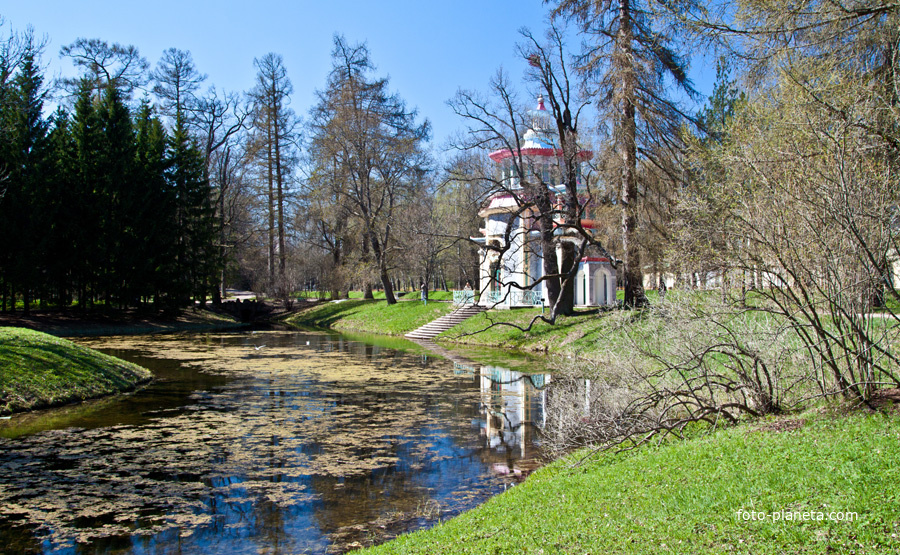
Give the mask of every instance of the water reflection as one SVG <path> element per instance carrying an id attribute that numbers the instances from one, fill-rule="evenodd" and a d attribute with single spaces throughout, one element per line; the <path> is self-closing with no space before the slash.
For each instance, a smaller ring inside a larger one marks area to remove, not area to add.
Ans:
<path id="1" fill-rule="evenodd" d="M 520 457 L 524 458 L 528 455 L 526 448 L 533 445 L 533 439 L 527 435 L 532 431 L 531 425 L 536 424 L 539 428 L 543 426 L 546 401 L 545 385 L 549 382 L 549 375 L 528 375 L 505 368 L 493 366 L 481 366 L 480 370 L 481 404 L 485 418 L 483 432 L 487 439 L 488 446 L 493 449 L 507 449 L 518 448 Z"/>
<path id="2" fill-rule="evenodd" d="M 537 454 L 536 427 L 544 422 L 545 386 L 550 377 L 525 375 L 504 368 L 451 361 L 327 335 L 267 332 L 260 333 L 110 338 L 87 341 L 92 346 L 151 367 L 159 379 L 141 393 L 74 412 L 45 412 L 42 418 L 8 420 L 0 430 L 0 523 L 0 542 L 13 552 L 38 553 L 120 552 L 124 553 L 193 552 L 258 553 L 339 552 L 435 522 L 469 508 L 509 486 L 530 469 Z"/>

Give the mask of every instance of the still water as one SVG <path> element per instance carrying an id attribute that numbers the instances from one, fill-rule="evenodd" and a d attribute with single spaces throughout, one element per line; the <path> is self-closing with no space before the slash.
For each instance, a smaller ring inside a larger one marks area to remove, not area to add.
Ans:
<path id="1" fill-rule="evenodd" d="M 0 421 L 0 546 L 10 553 L 336 553 L 386 540 L 403 532 L 432 525 L 472 507 L 511 486 L 538 463 L 536 432 L 543 422 L 545 376 L 382 347 L 331 335 L 284 332 L 100 338 L 81 342 L 145 366 L 158 377 L 151 385 L 136 394 Z"/>

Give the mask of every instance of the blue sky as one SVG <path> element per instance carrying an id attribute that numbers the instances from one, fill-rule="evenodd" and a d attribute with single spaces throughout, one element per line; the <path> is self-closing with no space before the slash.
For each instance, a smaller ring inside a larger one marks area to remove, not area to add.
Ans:
<path id="1" fill-rule="evenodd" d="M 72 75 L 71 63 L 58 57 L 60 47 L 82 37 L 134 45 L 154 66 L 164 50 L 170 47 L 191 51 L 198 70 L 208 75 L 207 84 L 238 93 L 252 88 L 255 72 L 252 60 L 273 51 L 282 54 L 295 90 L 291 107 L 304 117 L 315 101 L 314 91 L 323 87 L 329 70 L 333 34 L 341 33 L 351 42 L 367 41 L 378 74 L 391 77 L 391 88 L 432 122 L 436 147 L 463 124 L 445 103 L 460 88 L 486 91 L 489 80 L 501 65 L 516 79 L 524 74 L 525 64 L 515 56 L 515 44 L 521 39 L 517 31 L 524 26 L 541 35 L 549 9 L 539 0 L 457 0 L 453 1 L 363 0 L 278 1 L 194 0 L 141 2 L 98 0 L 82 2 L 47 0 L 1 0 L 0 13 L 6 21 L 3 34 L 31 25 L 37 35 L 50 39 L 43 61 L 50 75 Z M 708 95 L 715 70 L 694 65 L 692 73 L 701 92 Z"/>

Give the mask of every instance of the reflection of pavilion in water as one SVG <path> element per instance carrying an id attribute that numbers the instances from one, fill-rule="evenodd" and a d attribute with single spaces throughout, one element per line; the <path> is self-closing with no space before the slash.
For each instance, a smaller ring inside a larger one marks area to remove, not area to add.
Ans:
<path id="1" fill-rule="evenodd" d="M 547 392 L 545 388 L 550 381 L 550 374 L 527 374 L 501 367 L 491 366 L 481 366 L 479 370 L 481 397 L 481 410 L 484 416 L 484 423 L 482 433 L 491 449 L 519 449 L 519 457 L 526 458 L 526 447 L 536 443 L 534 437 L 529 438 L 528 434 L 536 435 L 538 429 L 543 429 L 546 419 L 545 413 Z"/>
<path id="2" fill-rule="evenodd" d="M 488 462 L 513 465 L 518 459 L 538 458 L 538 432 L 545 427 L 548 390 L 551 374 L 529 374 L 499 366 L 482 365 L 429 341 L 415 341 L 440 358 L 453 361 L 457 376 L 471 377 L 481 390 L 478 411 L 484 419 L 478 423 L 481 437 L 485 439 L 483 446 L 488 449 L 481 455 Z M 304 336 L 307 346 L 326 353 L 343 352 L 362 357 L 376 363 L 398 369 L 410 363 L 403 352 L 339 336 Z M 427 365 L 430 358 L 428 354 L 421 354 L 420 365 Z"/>

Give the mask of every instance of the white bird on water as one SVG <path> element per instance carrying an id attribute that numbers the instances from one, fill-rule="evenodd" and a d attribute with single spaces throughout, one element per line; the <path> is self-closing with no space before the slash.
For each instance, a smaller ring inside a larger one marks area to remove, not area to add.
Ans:
<path id="1" fill-rule="evenodd" d="M 255 344 L 254 346 L 255 350 L 259 350 L 265 347 L 266 346 L 265 344 L 257 346 Z"/>

